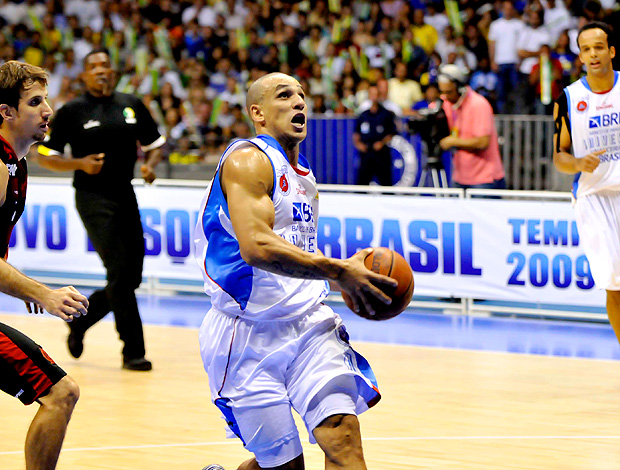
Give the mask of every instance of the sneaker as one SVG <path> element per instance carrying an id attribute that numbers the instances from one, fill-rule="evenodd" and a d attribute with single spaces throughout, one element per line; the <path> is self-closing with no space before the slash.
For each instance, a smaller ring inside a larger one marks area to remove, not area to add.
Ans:
<path id="1" fill-rule="evenodd" d="M 83 343 L 84 335 L 83 333 L 79 333 L 72 330 L 68 336 L 67 341 L 68 348 L 70 353 L 74 358 L 78 358 L 82 355 L 84 347 Z"/>
<path id="2" fill-rule="evenodd" d="M 139 371 L 150 371 L 152 368 L 152 363 L 144 358 L 146 357 L 140 357 L 142 358 L 126 359 L 126 357 L 123 361 L 123 368 L 128 370 Z"/>
<path id="3" fill-rule="evenodd" d="M 212 464 L 203 468 L 202 470 L 226 470 L 221 466 L 216 464 Z"/>

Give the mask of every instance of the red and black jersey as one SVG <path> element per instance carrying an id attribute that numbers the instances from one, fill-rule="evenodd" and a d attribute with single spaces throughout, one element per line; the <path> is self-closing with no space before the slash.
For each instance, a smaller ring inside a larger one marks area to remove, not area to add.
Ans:
<path id="1" fill-rule="evenodd" d="M 0 256 L 6 259 L 8 254 L 8 248 L 12 230 L 22 214 L 24 210 L 26 197 L 27 181 L 27 166 L 26 159 L 19 159 L 8 142 L 0 136 L 0 159 L 7 167 L 9 174 L 9 178 L 6 190 L 6 198 L 4 203 L 0 208 Z"/>

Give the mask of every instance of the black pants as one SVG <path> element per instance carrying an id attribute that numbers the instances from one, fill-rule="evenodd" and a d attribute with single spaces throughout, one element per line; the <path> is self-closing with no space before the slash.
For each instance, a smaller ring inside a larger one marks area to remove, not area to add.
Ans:
<path id="1" fill-rule="evenodd" d="M 357 177 L 356 184 L 361 185 L 367 185 L 376 177 L 377 182 L 383 186 L 392 186 L 392 169 L 391 152 L 388 147 L 385 147 L 378 152 L 370 151 L 367 153 L 360 153 L 360 165 Z"/>
<path id="2" fill-rule="evenodd" d="M 114 312 L 117 332 L 124 343 L 123 356 L 128 359 L 139 358 L 145 356 L 144 334 L 135 293 L 141 282 L 144 256 L 144 244 L 143 231 L 136 199 L 133 190 L 126 191 L 120 196 L 110 199 L 98 194 L 82 190 L 76 190 L 76 207 L 93 246 L 99 255 L 107 272 L 107 284 L 105 289 L 95 291 L 89 298 L 88 315 L 76 318 L 70 325 L 73 331 L 83 333 L 110 312 Z"/>

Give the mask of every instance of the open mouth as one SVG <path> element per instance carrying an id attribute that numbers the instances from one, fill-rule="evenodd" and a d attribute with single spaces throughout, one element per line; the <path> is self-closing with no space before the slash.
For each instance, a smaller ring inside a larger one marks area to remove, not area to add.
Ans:
<path id="1" fill-rule="evenodd" d="M 42 124 L 38 127 L 41 129 L 45 131 L 47 131 L 49 128 L 49 122 L 48 124 L 47 122 Z"/>
<path id="2" fill-rule="evenodd" d="M 301 127 L 302 129 L 305 125 L 306 121 L 306 116 L 302 113 L 298 113 L 292 118 L 291 122 L 297 127 Z"/>

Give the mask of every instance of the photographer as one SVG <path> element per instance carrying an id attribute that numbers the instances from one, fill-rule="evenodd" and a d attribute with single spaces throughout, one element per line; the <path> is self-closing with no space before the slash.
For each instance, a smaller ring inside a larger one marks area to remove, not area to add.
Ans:
<path id="1" fill-rule="evenodd" d="M 505 175 L 500 155 L 492 107 L 486 99 L 466 85 L 466 77 L 460 68 L 454 65 L 445 65 L 440 68 L 438 80 L 443 100 L 443 108 L 446 114 L 450 130 L 450 135 L 441 139 L 439 145 L 443 150 L 454 149 L 453 162 L 453 186 L 465 188 L 505 189 Z"/>

